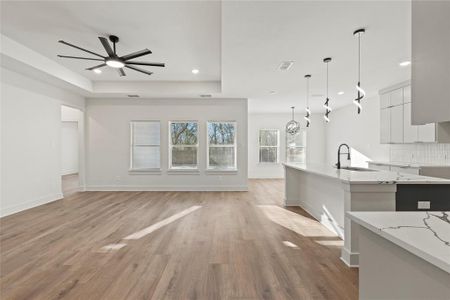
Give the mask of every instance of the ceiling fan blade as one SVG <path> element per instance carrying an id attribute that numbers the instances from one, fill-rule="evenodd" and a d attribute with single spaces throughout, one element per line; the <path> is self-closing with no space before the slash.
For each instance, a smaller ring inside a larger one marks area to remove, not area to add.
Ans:
<path id="1" fill-rule="evenodd" d="M 121 59 L 125 61 L 128 60 L 136 58 L 142 56 L 147 55 L 153 53 L 148 49 L 144 49 L 127 55 L 122 56 Z"/>
<path id="2" fill-rule="evenodd" d="M 106 63 L 104 63 L 93 67 L 87 68 L 85 69 L 88 70 L 92 70 L 106 66 Z"/>
<path id="3" fill-rule="evenodd" d="M 158 67 L 165 67 L 165 64 L 163 63 L 159 63 L 143 62 L 136 62 L 132 61 L 134 62 L 126 62 L 126 64 L 135 65 L 151 66 Z"/>
<path id="4" fill-rule="evenodd" d="M 124 68 L 119 68 L 121 69 L 117 69 L 118 72 L 121 77 L 124 76 L 126 76 L 126 74 L 123 69 Z"/>
<path id="5" fill-rule="evenodd" d="M 125 65 L 125 67 L 139 72 L 149 75 L 151 75 L 154 73 L 141 69 L 142 68 L 132 67 L 134 66 Z"/>
<path id="6" fill-rule="evenodd" d="M 61 55 L 57 55 L 58 57 L 63 58 L 79 59 L 83 60 L 100 61 L 104 61 L 104 59 L 89 58 L 81 57 L 71 56 Z"/>
<path id="7" fill-rule="evenodd" d="M 69 43 L 62 40 L 59 40 L 58 42 L 74 48 L 80 50 L 94 55 L 100 57 L 104 59 L 105 57 L 99 54 L 83 48 L 77 46 Z"/>
<path id="8" fill-rule="evenodd" d="M 107 39 L 103 37 L 98 37 L 102 44 L 104 48 L 108 55 L 108 56 L 112 57 L 110 56 L 115 56 L 115 54 L 110 45 Z"/>

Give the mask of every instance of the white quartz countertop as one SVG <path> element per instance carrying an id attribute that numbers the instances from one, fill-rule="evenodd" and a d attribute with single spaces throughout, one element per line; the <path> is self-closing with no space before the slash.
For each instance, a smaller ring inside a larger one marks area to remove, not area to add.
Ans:
<path id="1" fill-rule="evenodd" d="M 402 173 L 387 171 L 353 171 L 342 169 L 338 169 L 332 166 L 323 164 L 303 164 L 283 163 L 284 166 L 306 172 L 328 177 L 335 178 L 344 182 L 348 182 L 352 184 L 450 184 L 450 180 L 446 179 L 431 177 Z"/>
<path id="2" fill-rule="evenodd" d="M 446 164 L 428 163 L 412 163 L 406 162 L 386 161 L 366 161 L 369 163 L 380 165 L 395 166 L 402 167 L 415 168 L 430 167 L 434 167 L 438 168 L 439 167 L 446 168 L 450 168 L 450 164 Z"/>
<path id="3" fill-rule="evenodd" d="M 450 212 L 347 212 L 347 216 L 355 222 L 364 227 L 410 252 L 425 260 L 450 274 Z"/>

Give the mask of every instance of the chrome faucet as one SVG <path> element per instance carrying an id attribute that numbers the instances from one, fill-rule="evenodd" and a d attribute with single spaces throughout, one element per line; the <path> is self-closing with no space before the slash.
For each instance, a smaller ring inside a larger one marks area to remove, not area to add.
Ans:
<path id="1" fill-rule="evenodd" d="M 338 146 L 337 160 L 338 158 L 336 165 L 337 169 L 339 169 L 341 168 L 340 157 L 342 154 L 347 154 L 347 160 L 350 160 L 351 158 L 350 153 L 350 149 L 348 145 L 344 143 L 343 143 Z M 347 147 L 347 153 L 341 153 L 341 147 L 343 146 Z"/>

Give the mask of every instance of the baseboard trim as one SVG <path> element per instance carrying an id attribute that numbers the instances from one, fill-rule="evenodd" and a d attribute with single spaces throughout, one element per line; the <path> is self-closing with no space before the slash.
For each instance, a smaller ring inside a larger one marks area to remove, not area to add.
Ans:
<path id="1" fill-rule="evenodd" d="M 359 253 L 352 253 L 348 251 L 344 246 L 341 250 L 341 256 L 340 258 L 348 267 L 357 268 L 359 267 Z"/>
<path id="2" fill-rule="evenodd" d="M 1 218 L 4 217 L 17 213 L 42 205 L 58 200 L 62 199 L 64 194 L 60 193 L 56 193 L 56 194 L 49 195 L 41 197 L 36 200 L 27 201 L 20 204 L 6 207 L 5 208 L 1 210 Z"/>
<path id="3" fill-rule="evenodd" d="M 84 190 L 87 191 L 248 191 L 248 186 L 187 186 L 136 186 L 128 185 L 124 186 L 116 185 L 112 186 L 106 185 L 92 185 L 90 186 L 86 186 Z"/>

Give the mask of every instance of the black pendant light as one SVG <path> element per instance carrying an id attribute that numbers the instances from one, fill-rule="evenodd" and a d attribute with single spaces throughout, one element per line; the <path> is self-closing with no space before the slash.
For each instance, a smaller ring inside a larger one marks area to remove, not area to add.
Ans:
<path id="1" fill-rule="evenodd" d="M 365 97 L 366 93 L 365 93 L 364 89 L 361 88 L 361 35 L 365 33 L 365 28 L 361 28 L 354 31 L 353 34 L 358 37 L 358 80 L 356 86 L 357 93 L 357 97 L 353 100 L 353 103 L 357 106 L 357 110 L 358 114 L 360 114 L 362 109 L 361 100 Z"/>
<path id="2" fill-rule="evenodd" d="M 310 76 L 309 74 L 304 76 L 306 79 L 306 110 L 305 108 L 306 114 L 304 118 L 306 121 L 306 127 L 309 127 L 311 122 L 310 118 L 311 112 L 309 105 L 309 92 L 310 82 L 311 74 Z"/>
<path id="3" fill-rule="evenodd" d="M 332 110 L 329 104 L 330 99 L 329 98 L 329 72 L 328 63 L 331 62 L 332 59 L 329 57 L 323 59 L 323 62 L 326 63 L 326 100 L 323 106 L 324 106 L 325 110 L 324 118 L 327 123 L 330 122 L 329 115 Z"/>
<path id="4" fill-rule="evenodd" d="M 291 107 L 292 113 L 292 118 L 286 125 L 286 132 L 292 135 L 298 134 L 297 133 L 301 130 L 300 123 L 295 120 L 295 107 L 293 106 Z"/>

